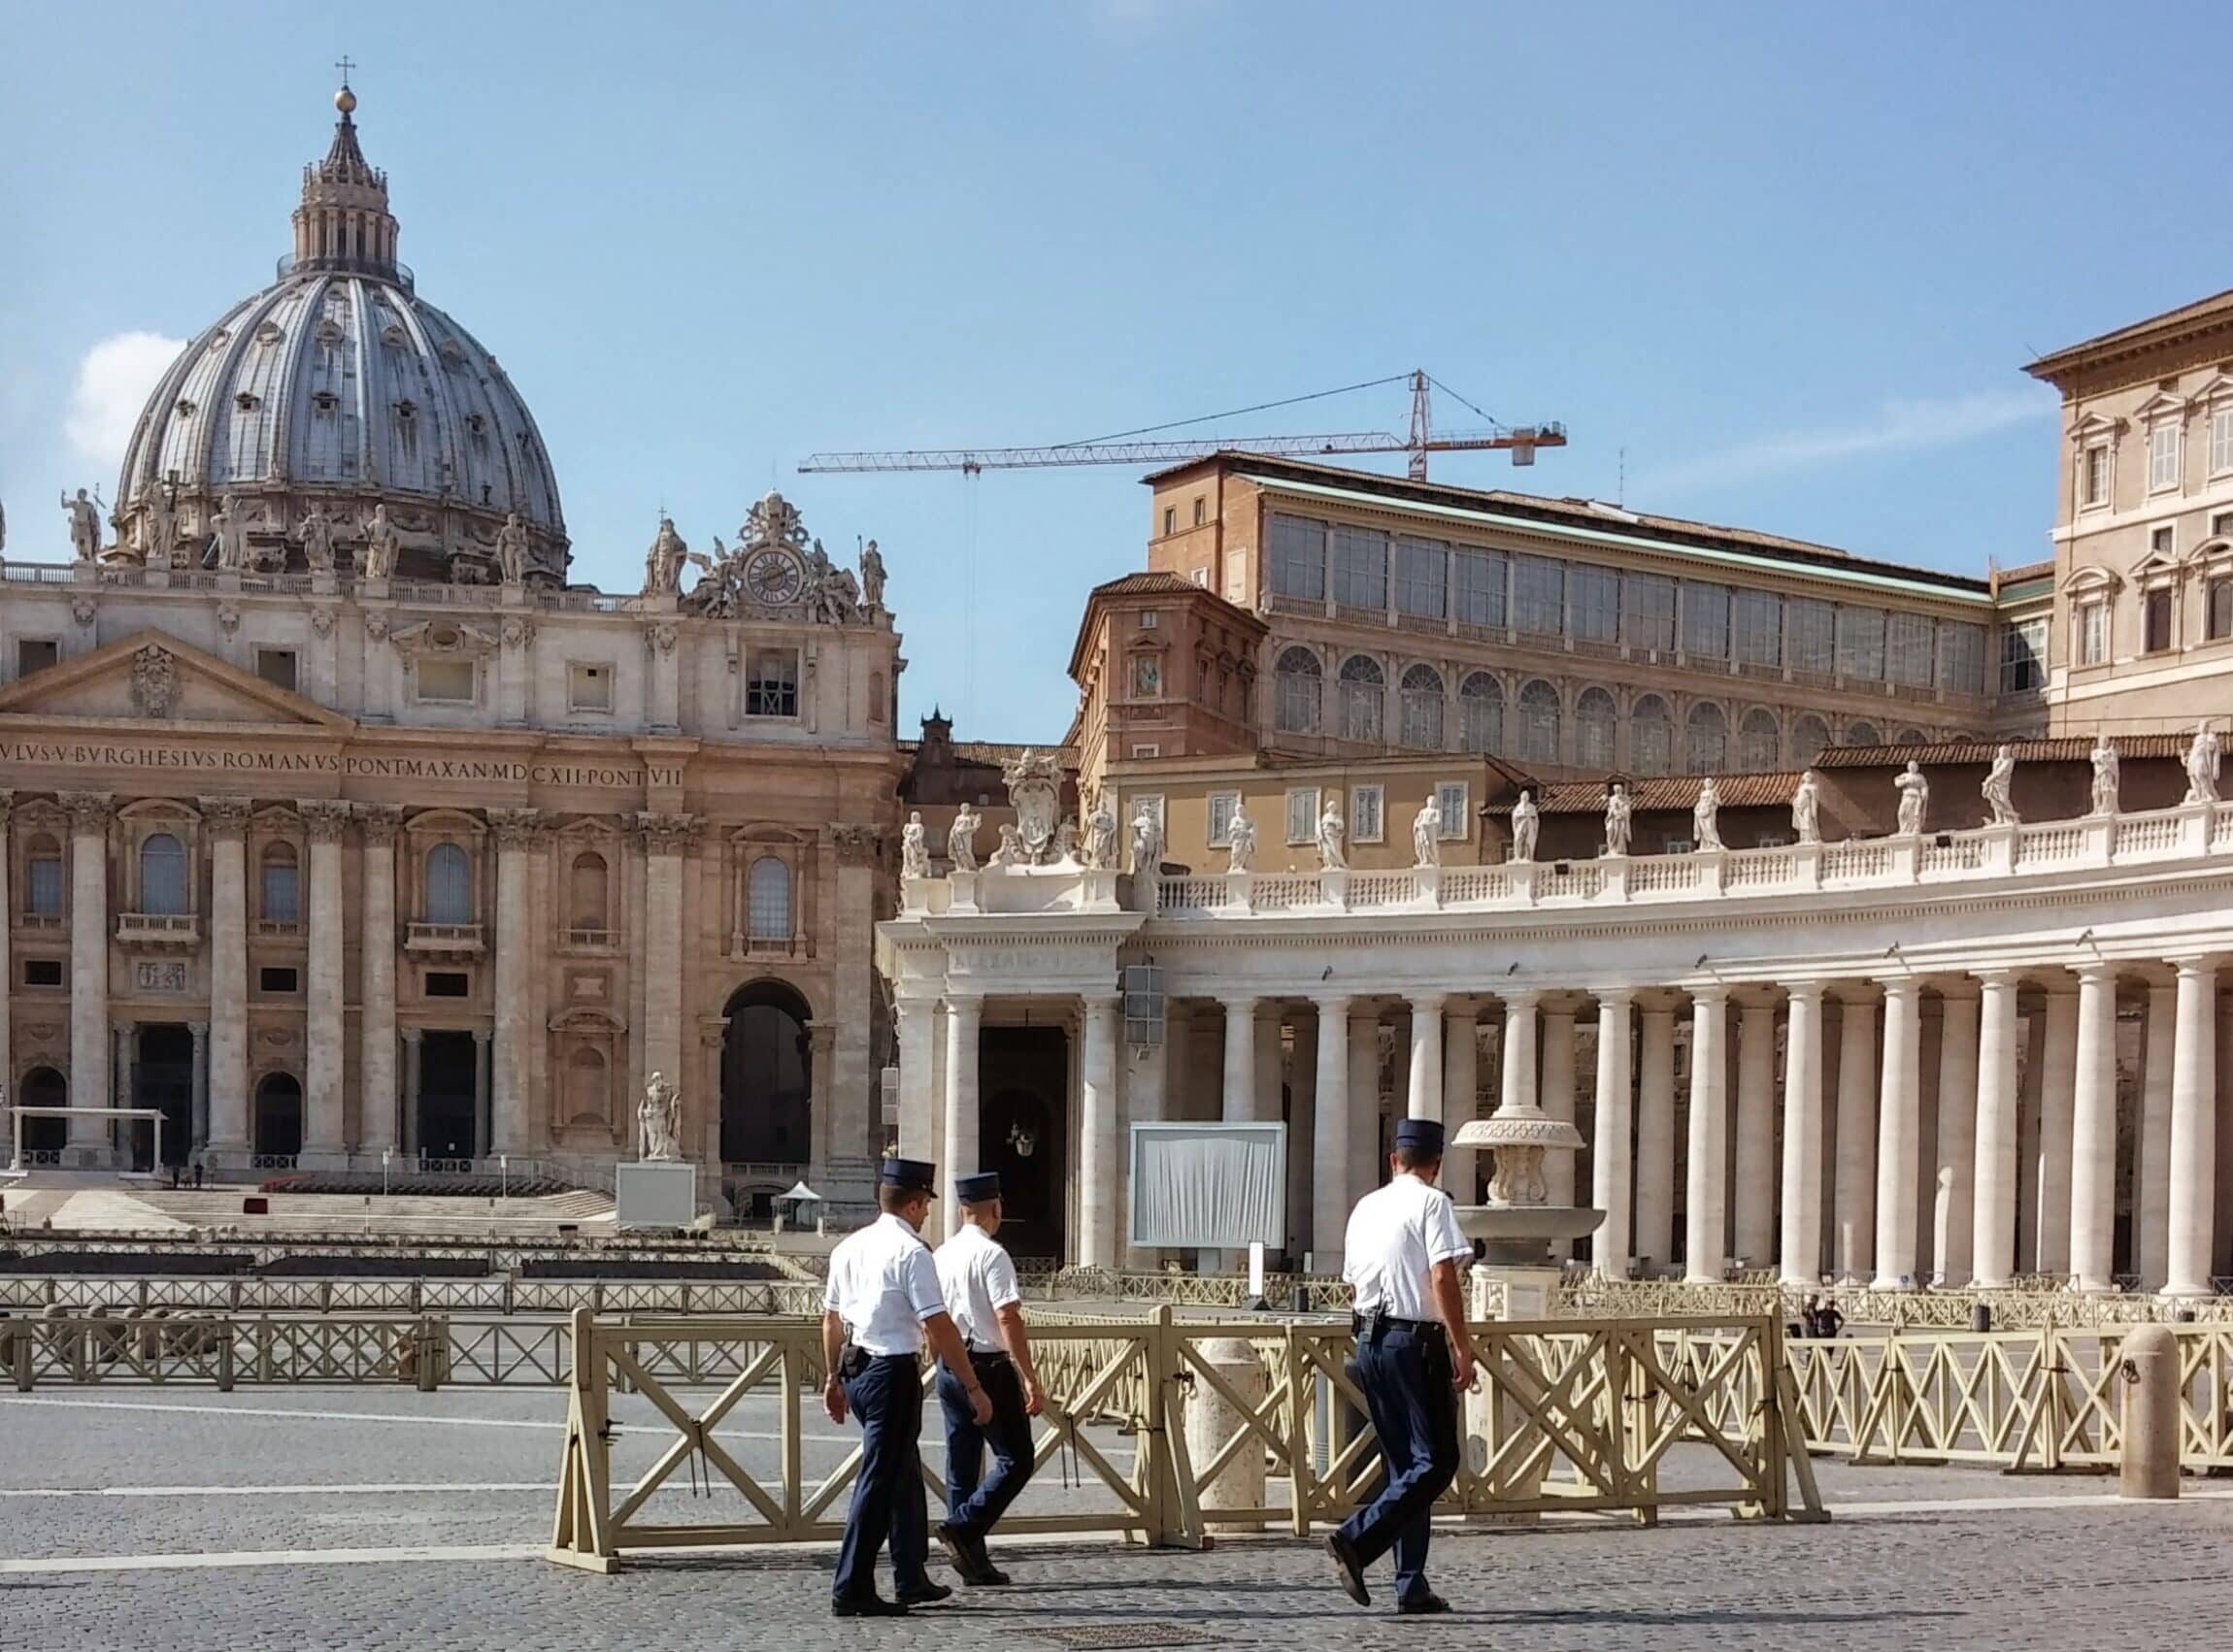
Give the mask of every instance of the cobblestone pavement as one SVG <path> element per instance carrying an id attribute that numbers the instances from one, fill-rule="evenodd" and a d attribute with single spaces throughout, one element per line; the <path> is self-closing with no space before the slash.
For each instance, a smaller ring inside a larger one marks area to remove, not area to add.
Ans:
<path id="1" fill-rule="evenodd" d="M 1356 1610 L 1332 1587 L 1317 1550 L 1286 1539 L 1227 1539 L 1210 1554 L 1129 1551 L 1103 1540 L 1002 1545 L 1018 1589 L 957 1594 L 951 1604 L 897 1624 L 836 1623 L 827 1616 L 827 1547 L 650 1559 L 610 1579 L 559 1569 L 536 1558 L 548 1531 L 564 1400 L 548 1392 L 269 1389 L 236 1394 L 138 1388 L 0 1396 L 0 1647 L 188 1652 L 274 1648 L 514 1649 L 951 1646 L 1051 1652 L 1081 1629 L 1104 1633 L 1103 1645 L 1686 1647 L 1976 1645 L 2088 1648 L 2216 1618 L 2233 1541 L 2233 1497 L 2203 1481 L 2178 1505 L 2118 1505 L 2102 1478 L 2013 1478 L 1972 1470 L 1820 1469 L 1833 1524 L 1767 1529 L 1706 1514 L 1651 1530 L 1597 1525 L 1534 1532 L 1444 1532 L 1432 1571 L 1459 1613 L 1431 1623 Z M 743 1416 L 726 1434 L 750 1467 L 773 1462 L 772 1416 Z M 850 1437 L 821 1422 L 808 1447 L 809 1470 L 836 1466 Z M 648 1459 L 657 1441 L 623 1416 L 621 1472 Z M 1033 1500 L 1074 1496 L 1043 1481 Z"/>

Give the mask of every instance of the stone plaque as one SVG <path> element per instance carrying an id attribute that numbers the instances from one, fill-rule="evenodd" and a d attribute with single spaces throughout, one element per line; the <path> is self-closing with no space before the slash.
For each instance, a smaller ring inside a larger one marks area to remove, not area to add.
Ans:
<path id="1" fill-rule="evenodd" d="M 186 966 L 183 961 L 143 961 L 137 964 L 137 987 L 142 992 L 166 993 L 183 993 L 187 988 Z"/>
<path id="2" fill-rule="evenodd" d="M 696 1166 L 687 1162 L 669 1160 L 616 1164 L 616 1224 L 621 1228 L 686 1228 L 696 1216 L 695 1189 Z"/>

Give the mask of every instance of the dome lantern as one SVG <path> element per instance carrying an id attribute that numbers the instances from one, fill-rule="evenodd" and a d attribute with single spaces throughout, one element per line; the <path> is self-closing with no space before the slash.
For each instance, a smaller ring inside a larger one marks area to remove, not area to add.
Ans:
<path id="1" fill-rule="evenodd" d="M 293 215 L 294 248 L 287 270 L 337 270 L 409 282 L 396 259 L 397 223 L 389 210 L 385 173 L 369 165 L 362 153 L 352 116 L 358 101 L 346 80 L 334 98 L 339 116 L 326 157 L 304 168 L 301 201 Z"/>

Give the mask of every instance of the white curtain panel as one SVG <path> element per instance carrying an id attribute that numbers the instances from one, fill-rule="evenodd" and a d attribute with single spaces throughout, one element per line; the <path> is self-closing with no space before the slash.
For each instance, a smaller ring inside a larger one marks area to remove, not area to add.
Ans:
<path id="1" fill-rule="evenodd" d="M 1275 1249 L 1283 1242 L 1285 1180 L 1284 1125 L 1156 1124 L 1134 1127 L 1130 1242 L 1145 1246 L 1239 1248 L 1259 1241 Z"/>

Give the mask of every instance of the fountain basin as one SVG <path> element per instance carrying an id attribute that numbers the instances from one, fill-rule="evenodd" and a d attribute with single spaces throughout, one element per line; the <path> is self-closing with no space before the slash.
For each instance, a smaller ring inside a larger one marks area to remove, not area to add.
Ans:
<path id="1" fill-rule="evenodd" d="M 1496 1266 L 1550 1266 L 1552 1242 L 1580 1239 L 1594 1231 L 1606 1217 L 1603 1209 L 1571 1206 L 1489 1205 L 1457 1206 L 1455 1212 L 1460 1230 L 1466 1237 L 1483 1241 L 1485 1263 Z"/>

